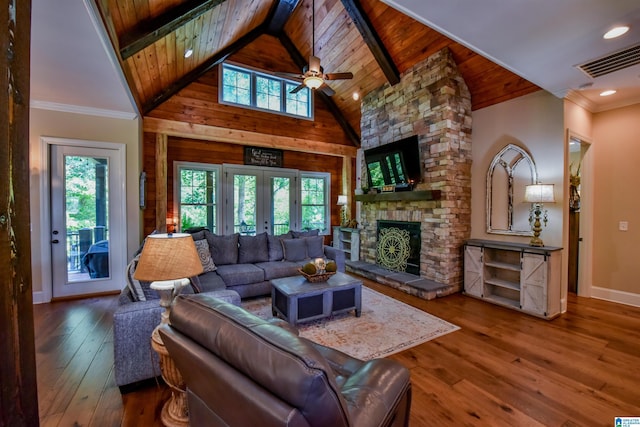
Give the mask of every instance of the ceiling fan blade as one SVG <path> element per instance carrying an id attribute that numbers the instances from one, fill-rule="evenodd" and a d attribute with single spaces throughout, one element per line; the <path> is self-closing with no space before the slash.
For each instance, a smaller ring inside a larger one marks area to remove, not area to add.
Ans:
<path id="1" fill-rule="evenodd" d="M 297 86 L 297 87 L 290 91 L 290 94 L 294 94 L 298 92 L 307 86 L 303 83 Z"/>
<path id="2" fill-rule="evenodd" d="M 330 96 L 331 96 L 335 95 L 335 91 L 325 83 L 318 88 L 318 90 L 322 91 L 325 95 Z"/>
<path id="3" fill-rule="evenodd" d="M 317 73 L 321 73 L 320 60 L 319 58 L 313 55 L 312 54 L 309 58 L 309 71 L 312 72 Z"/>
<path id="4" fill-rule="evenodd" d="M 304 78 L 304 75 L 297 73 L 279 72 L 274 73 L 278 76 L 287 78 L 302 79 Z"/>
<path id="5" fill-rule="evenodd" d="M 340 73 L 328 73 L 323 76 L 327 80 L 335 80 L 352 79 L 354 75 L 350 72 L 344 72 Z"/>

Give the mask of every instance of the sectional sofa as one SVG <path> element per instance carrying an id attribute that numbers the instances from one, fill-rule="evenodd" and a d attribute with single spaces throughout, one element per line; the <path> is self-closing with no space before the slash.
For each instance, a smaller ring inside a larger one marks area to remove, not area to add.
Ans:
<path id="1" fill-rule="evenodd" d="M 306 231 L 290 231 L 284 235 L 274 236 L 264 233 L 253 236 L 244 236 L 239 234 L 225 235 L 216 235 L 204 229 L 191 233 L 205 271 L 200 275 L 191 279 L 191 285 L 184 288 L 182 294 L 206 293 L 229 303 L 240 305 L 240 299 L 271 295 L 271 280 L 299 274 L 297 270 L 308 261 L 319 257 L 335 260 L 338 271 L 345 271 L 345 252 L 324 244 L 324 237 L 318 234 L 318 230 Z M 127 285 L 122 289 L 119 299 L 119 305 L 114 314 L 114 362 L 116 382 L 123 394 L 136 387 L 139 383 L 156 377 L 160 375 L 158 359 L 150 344 L 150 337 L 153 330 L 159 323 L 163 309 L 159 305 L 159 297 L 155 291 L 149 288 L 149 284 L 136 281 L 133 277 L 138 257 L 134 257 L 127 269 Z"/>

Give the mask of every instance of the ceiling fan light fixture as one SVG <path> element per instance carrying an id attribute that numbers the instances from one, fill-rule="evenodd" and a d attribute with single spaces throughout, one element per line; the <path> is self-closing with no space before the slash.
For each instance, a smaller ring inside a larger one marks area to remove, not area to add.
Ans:
<path id="1" fill-rule="evenodd" d="M 306 86 L 311 89 L 317 89 L 324 84 L 324 80 L 320 77 L 318 76 L 313 75 L 305 77 L 303 81 L 305 85 Z"/>

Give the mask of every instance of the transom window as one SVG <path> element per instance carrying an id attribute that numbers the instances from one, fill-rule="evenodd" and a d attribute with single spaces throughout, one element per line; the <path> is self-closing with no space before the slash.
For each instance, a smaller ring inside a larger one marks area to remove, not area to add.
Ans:
<path id="1" fill-rule="evenodd" d="M 295 93 L 290 92 L 299 85 L 299 83 L 261 72 L 225 63 L 222 67 L 221 80 L 220 102 L 231 104 L 298 117 L 312 118 L 312 97 L 309 89 L 305 87 Z"/>

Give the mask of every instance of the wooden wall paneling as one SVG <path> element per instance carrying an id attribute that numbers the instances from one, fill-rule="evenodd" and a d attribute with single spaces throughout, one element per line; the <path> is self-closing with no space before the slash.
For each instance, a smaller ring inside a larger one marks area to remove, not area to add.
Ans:
<path id="1" fill-rule="evenodd" d="M 0 346 L 4 354 L 0 366 L 0 426 L 25 427 L 38 425 L 38 412 L 31 269 L 29 179 L 29 104 L 30 98 L 29 59 L 31 1 L 8 1 L 0 10 L 0 18 L 4 24 L 0 43 L 3 53 L 0 58 L 2 89 L 0 96 L 0 127 L 2 134 L 0 141 L 0 272 Z"/>

